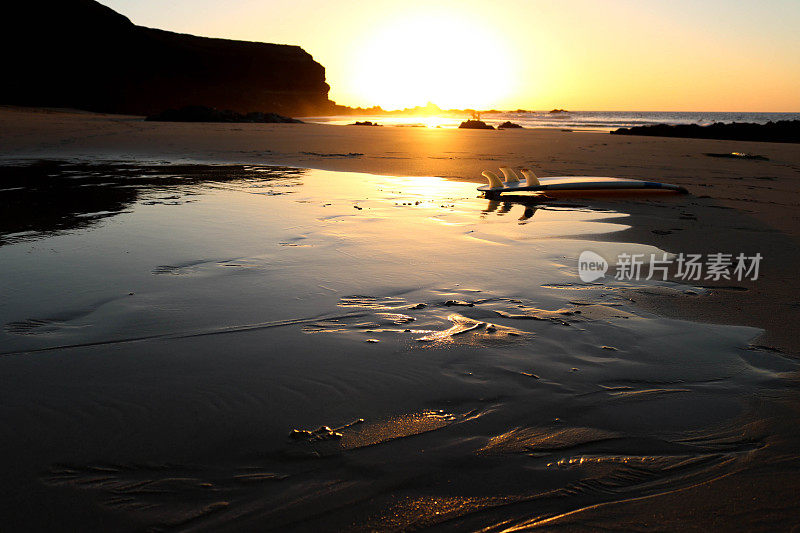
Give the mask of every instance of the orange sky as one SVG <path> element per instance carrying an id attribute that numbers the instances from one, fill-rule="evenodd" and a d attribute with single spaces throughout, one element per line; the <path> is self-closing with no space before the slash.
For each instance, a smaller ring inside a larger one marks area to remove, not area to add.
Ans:
<path id="1" fill-rule="evenodd" d="M 444 108 L 548 109 L 553 107 L 598 110 L 800 111 L 800 0 L 727 1 L 651 0 L 564 1 L 512 0 L 405 1 L 373 0 L 369 2 L 313 0 L 172 0 L 102 0 L 138 24 L 200 35 L 301 45 L 326 67 L 331 99 L 348 106 L 381 105 L 388 109 L 423 105 L 429 100 Z"/>

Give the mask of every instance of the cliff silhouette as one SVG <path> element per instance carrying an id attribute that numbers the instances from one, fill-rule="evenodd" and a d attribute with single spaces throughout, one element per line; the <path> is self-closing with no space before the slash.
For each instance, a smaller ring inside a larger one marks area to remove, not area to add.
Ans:
<path id="1" fill-rule="evenodd" d="M 244 113 L 254 111 L 299 115 L 325 112 L 331 108 L 324 68 L 299 46 L 260 43 L 200 37 L 138 26 L 122 15 L 92 0 L 13 0 L 3 10 L 0 38 L 4 52 L 4 81 L 0 86 L 0 103 L 30 106 L 69 107 L 104 112 L 148 115 L 172 108 L 200 105 Z"/>

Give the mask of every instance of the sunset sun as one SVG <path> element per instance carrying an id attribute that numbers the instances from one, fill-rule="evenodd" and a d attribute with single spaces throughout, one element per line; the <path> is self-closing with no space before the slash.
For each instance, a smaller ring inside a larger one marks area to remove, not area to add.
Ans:
<path id="1" fill-rule="evenodd" d="M 494 29 L 466 19 L 443 14 L 433 14 L 395 19 L 370 31 L 359 43 L 353 57 L 351 78 L 355 97 L 362 101 L 381 105 L 388 110 L 422 105 L 430 101 L 444 108 L 485 108 L 493 106 L 513 89 L 516 81 L 511 68 L 513 50 Z"/>

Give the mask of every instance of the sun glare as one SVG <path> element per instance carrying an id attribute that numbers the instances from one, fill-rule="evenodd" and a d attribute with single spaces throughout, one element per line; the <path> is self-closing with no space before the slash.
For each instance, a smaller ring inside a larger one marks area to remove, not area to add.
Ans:
<path id="1" fill-rule="evenodd" d="M 358 100 L 390 109 L 396 109 L 424 105 L 430 101 L 444 108 L 490 108 L 513 91 L 515 82 L 511 67 L 513 59 L 510 46 L 505 45 L 503 36 L 496 33 L 493 29 L 450 14 L 430 14 L 421 16 L 398 18 L 368 34 L 354 53 L 351 94 Z"/>

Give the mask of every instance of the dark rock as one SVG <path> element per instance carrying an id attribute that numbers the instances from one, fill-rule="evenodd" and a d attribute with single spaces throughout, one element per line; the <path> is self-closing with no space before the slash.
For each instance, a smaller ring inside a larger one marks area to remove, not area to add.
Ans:
<path id="1" fill-rule="evenodd" d="M 520 125 L 509 121 L 506 121 L 498 126 L 498 129 L 520 129 L 524 128 Z"/>
<path id="2" fill-rule="evenodd" d="M 633 135 L 730 140 L 773 142 L 800 143 L 800 120 L 783 120 L 764 124 L 746 123 L 716 123 L 705 126 L 695 125 L 671 125 L 663 124 L 625 128 L 620 128 L 610 133 L 616 135 Z"/>
<path id="3" fill-rule="evenodd" d="M 570 112 L 564 109 L 554 109 L 549 111 L 550 114 L 561 114 L 568 113 Z"/>
<path id="4" fill-rule="evenodd" d="M 362 126 L 381 126 L 380 124 L 369 121 L 357 121 L 349 125 Z"/>
<path id="5" fill-rule="evenodd" d="M 148 115 L 168 109 L 179 109 L 188 105 L 199 105 L 245 113 L 256 109 L 289 115 L 324 113 L 334 105 L 329 100 L 324 67 L 298 46 L 259 43 L 199 37 L 137 26 L 125 17 L 92 0 L 25 0 L 6 3 L 0 23 L 0 45 L 4 51 L 3 66 L 7 75 L 0 86 L 0 104 L 80 108 L 95 111 Z"/>
<path id="6" fill-rule="evenodd" d="M 449 307 L 454 306 L 458 306 L 473 307 L 474 303 L 473 302 L 469 302 L 457 300 L 449 300 L 445 302 L 444 301 L 444 305 Z"/>
<path id="7" fill-rule="evenodd" d="M 494 130 L 494 127 L 480 120 L 471 119 L 463 122 L 459 126 L 460 129 L 489 129 Z"/>
<path id="8" fill-rule="evenodd" d="M 228 110 L 223 111 L 203 106 L 187 106 L 178 110 L 172 109 L 153 115 L 147 117 L 146 121 L 183 122 L 212 122 L 235 123 L 302 123 L 302 121 L 273 113 L 253 112 L 243 114 Z"/>
<path id="9" fill-rule="evenodd" d="M 303 121 L 274 113 L 254 112 L 248 112 L 243 118 L 242 122 L 259 123 L 303 123 Z"/>
<path id="10" fill-rule="evenodd" d="M 725 158 L 739 159 L 758 160 L 765 161 L 769 160 L 767 157 L 755 154 L 751 154 L 736 152 L 732 152 L 730 153 L 705 153 L 705 155 L 710 157 Z"/>
<path id="11" fill-rule="evenodd" d="M 313 437 L 313 433 L 311 431 L 294 429 L 290 434 L 289 437 L 294 440 L 307 440 Z"/>
<path id="12" fill-rule="evenodd" d="M 341 158 L 356 158 L 361 157 L 365 154 L 361 153 L 352 152 L 348 153 L 327 153 L 313 152 L 303 151 L 302 154 L 307 155 L 318 157 Z"/>

